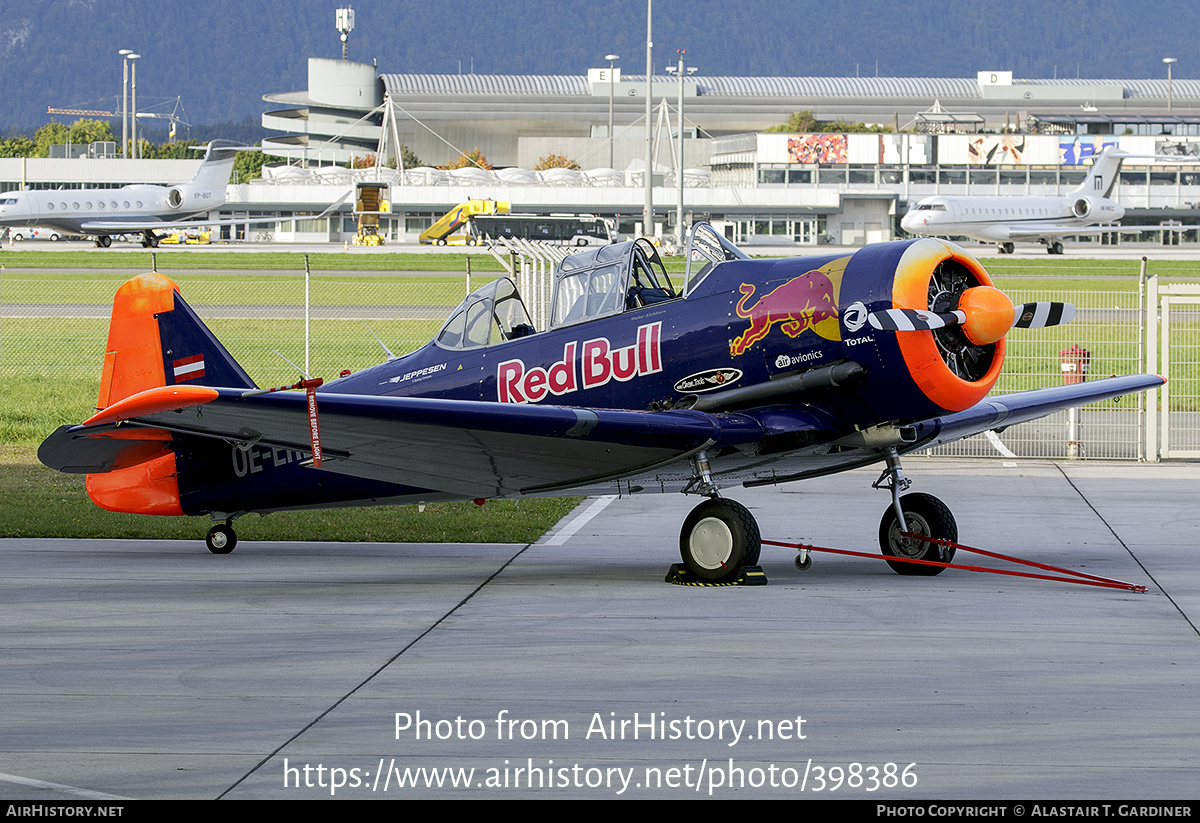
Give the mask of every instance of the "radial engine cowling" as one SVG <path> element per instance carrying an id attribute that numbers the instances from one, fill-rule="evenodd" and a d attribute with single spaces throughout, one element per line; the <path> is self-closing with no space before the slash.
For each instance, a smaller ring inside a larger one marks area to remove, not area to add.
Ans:
<path id="1" fill-rule="evenodd" d="M 880 421 L 914 420 L 967 409 L 981 401 L 996 383 L 1004 358 L 1005 342 L 1003 334 L 971 334 L 969 327 L 953 326 L 928 330 L 887 332 L 850 319 L 867 313 L 896 308 L 938 312 L 977 311 L 970 306 L 973 296 L 986 293 L 1008 300 L 992 287 L 992 281 L 980 263 L 957 245 L 926 237 L 915 241 L 864 248 L 848 263 L 840 307 L 844 327 L 842 331 L 846 356 L 867 368 L 868 376 L 858 390 Z"/>

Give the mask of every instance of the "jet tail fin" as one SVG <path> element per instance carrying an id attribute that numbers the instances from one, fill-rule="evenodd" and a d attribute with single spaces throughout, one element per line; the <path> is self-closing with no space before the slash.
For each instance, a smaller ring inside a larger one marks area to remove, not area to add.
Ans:
<path id="1" fill-rule="evenodd" d="M 223 190 L 229 182 L 233 166 L 239 151 L 256 151 L 261 149 L 225 140 L 213 140 L 208 144 L 204 158 L 192 181 L 193 184 L 212 189 Z"/>
<path id="2" fill-rule="evenodd" d="M 132 278 L 120 287 L 114 300 L 97 407 L 102 409 L 146 389 L 179 384 L 206 385 L 239 388 L 256 388 L 253 381 L 183 299 L 176 284 L 161 274 L 151 272 Z"/>
<path id="3" fill-rule="evenodd" d="M 1106 198 L 1110 196 L 1117 179 L 1122 160 L 1131 155 L 1114 146 L 1107 148 L 1099 154 L 1094 156 L 1091 166 L 1081 186 L 1071 193 L 1071 196 L 1078 196 L 1089 195 Z"/>

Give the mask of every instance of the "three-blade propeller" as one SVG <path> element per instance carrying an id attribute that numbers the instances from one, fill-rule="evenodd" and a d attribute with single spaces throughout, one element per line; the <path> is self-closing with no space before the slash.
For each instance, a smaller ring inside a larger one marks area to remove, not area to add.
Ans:
<path id="1" fill-rule="evenodd" d="M 955 326 L 961 327 L 967 338 L 977 345 L 984 345 L 998 341 L 1012 328 L 1041 328 L 1064 324 L 1071 321 L 1077 312 L 1073 304 L 1044 301 L 1014 306 L 1007 296 L 998 290 L 987 286 L 979 286 L 965 290 L 959 299 L 957 308 L 948 312 L 895 308 L 873 312 L 867 317 L 871 326 L 884 332 L 922 331 Z"/>

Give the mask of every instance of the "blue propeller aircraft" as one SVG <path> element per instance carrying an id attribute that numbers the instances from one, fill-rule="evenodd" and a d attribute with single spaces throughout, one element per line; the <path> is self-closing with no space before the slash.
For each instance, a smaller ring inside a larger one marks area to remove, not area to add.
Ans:
<path id="1" fill-rule="evenodd" d="M 547 330 L 536 330 L 513 283 L 504 277 L 468 295 L 431 342 L 412 353 L 328 382 L 304 380 L 284 391 L 259 388 L 199 319 L 170 280 L 153 272 L 130 279 L 116 294 L 96 416 L 51 434 L 38 456 L 51 469 L 86 474 L 88 494 L 103 509 L 161 515 L 209 515 L 215 523 L 206 540 L 212 553 L 228 553 L 237 543 L 231 523 L 241 515 L 297 509 L 530 496 L 680 492 L 704 497 L 683 523 L 679 549 L 688 570 L 705 582 L 732 582 L 759 559 L 759 526 L 745 506 L 719 495 L 721 487 L 778 484 L 884 462 L 878 486 L 892 493 L 879 528 L 880 547 L 899 574 L 934 575 L 943 568 L 904 562 L 903 558 L 949 561 L 954 549 L 910 537 L 910 533 L 957 542 L 955 519 L 938 498 L 906 490 L 901 455 L 1076 406 L 1159 386 L 1163 378 L 1141 374 L 987 398 L 1000 372 L 1009 329 L 1066 323 L 1075 312 L 1069 304 L 1033 303 L 1014 307 L 977 261 L 957 246 L 929 238 L 870 245 L 850 255 L 754 261 L 706 224 L 697 224 L 690 239 L 683 283 L 671 282 L 653 246 L 642 238 L 565 257 L 555 275 Z"/>

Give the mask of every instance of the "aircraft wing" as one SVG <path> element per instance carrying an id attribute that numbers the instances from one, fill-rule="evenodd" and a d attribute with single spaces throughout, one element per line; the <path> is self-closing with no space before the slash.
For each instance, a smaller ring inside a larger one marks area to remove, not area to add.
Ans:
<path id="1" fill-rule="evenodd" d="M 1057 237 L 1110 234 L 1133 234 L 1148 231 L 1185 231 L 1200 229 L 1200 225 L 1179 225 L 1167 226 L 1099 226 L 1072 228 L 1066 227 L 1051 227 L 1040 229 L 1008 229 L 1008 240 L 1028 240 L 1051 237 Z"/>
<path id="2" fill-rule="evenodd" d="M 1158 375 L 1132 375 L 987 398 L 968 410 L 912 423 L 908 435 L 889 444 L 860 439 L 858 434 L 841 437 L 820 417 L 775 409 L 728 414 L 681 410 L 659 412 L 317 393 L 316 402 L 323 471 L 422 488 L 466 498 L 503 497 L 597 488 L 619 478 L 657 478 L 678 491 L 691 472 L 677 464 L 698 452 L 742 454 L 713 472 L 728 482 L 759 485 L 827 473 L 879 460 L 883 445 L 893 445 L 903 452 L 924 449 L 1045 416 L 1055 411 L 1158 387 L 1166 381 Z M 297 392 L 263 392 L 176 384 L 147 390 L 112 405 L 81 425 L 61 427 L 39 447 L 39 460 L 58 471 L 97 474 L 139 463 L 171 440 L 212 443 L 213 449 L 256 446 L 307 453 L 313 451 L 306 394 Z M 791 455 L 758 453 L 770 436 L 805 431 L 837 446 L 836 454 L 818 443 Z M 779 475 L 771 468 L 782 457 Z"/>
<path id="3" fill-rule="evenodd" d="M 998 430 L 1045 416 L 1056 411 L 1159 387 L 1166 382 L 1162 376 L 1144 374 L 1108 378 L 1076 384 L 989 397 L 970 409 L 917 424 L 919 449 L 956 441 L 992 430 Z"/>
<path id="4" fill-rule="evenodd" d="M 233 218 L 214 219 L 166 220 L 150 220 L 146 219 L 122 221 L 114 220 L 90 220 L 81 222 L 79 232 L 85 234 L 107 232 L 115 233 L 138 232 L 149 230 L 161 230 L 177 228 L 196 228 L 223 225 L 242 225 L 273 224 L 285 218 L 272 217 L 268 218 L 239 219 Z"/>
<path id="5" fill-rule="evenodd" d="M 316 398 L 323 471 L 404 484 L 467 497 L 502 497 L 572 488 L 640 472 L 687 457 L 703 449 L 758 443 L 764 434 L 759 422 L 747 416 L 686 411 L 649 412 L 317 393 Z M 170 437 L 205 438 L 236 445 L 259 445 L 304 452 L 312 451 L 306 395 L 300 392 L 250 393 L 245 390 L 176 385 L 150 389 L 120 401 L 81 425 L 60 427 L 39 449 L 39 458 L 51 468 L 76 473 L 100 473 L 137 461 L 139 453 Z"/>

